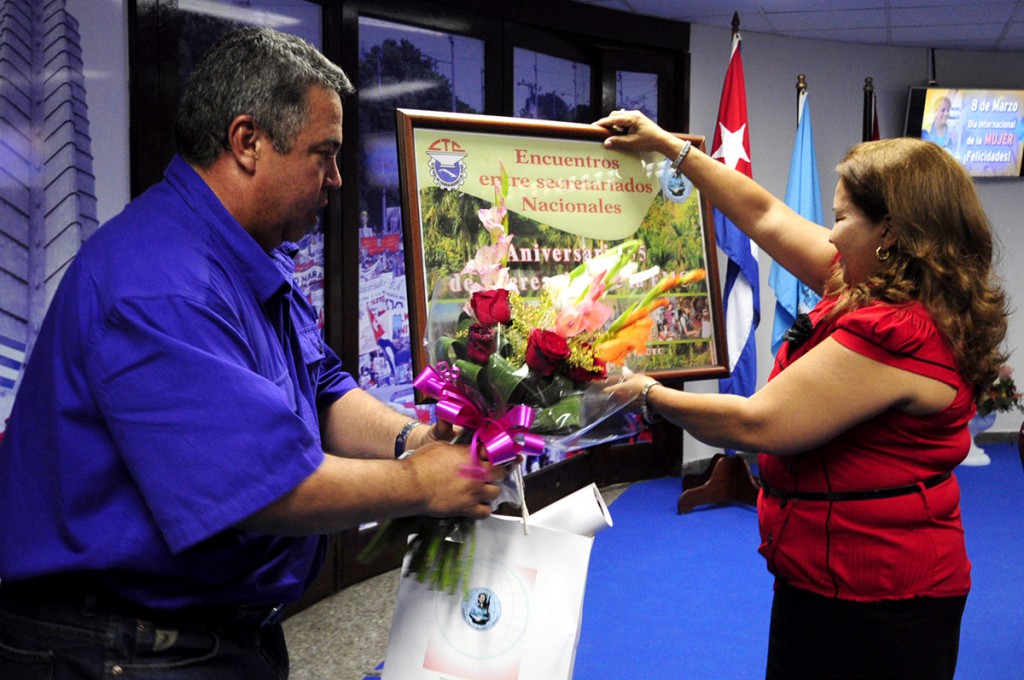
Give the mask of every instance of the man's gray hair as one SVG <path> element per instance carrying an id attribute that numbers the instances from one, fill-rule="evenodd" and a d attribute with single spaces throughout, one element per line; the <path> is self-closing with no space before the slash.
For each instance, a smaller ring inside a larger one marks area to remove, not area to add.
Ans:
<path id="1" fill-rule="evenodd" d="M 229 33 L 217 42 L 203 58 L 188 80 L 178 106 L 175 127 L 177 150 L 187 162 L 199 167 L 209 167 L 228 146 L 227 134 L 231 122 L 239 115 L 248 114 L 266 131 L 275 149 L 281 153 L 288 153 L 296 136 L 306 123 L 308 111 L 307 95 L 311 87 L 316 86 L 337 92 L 342 98 L 355 90 L 345 73 L 307 42 L 295 36 L 265 28 L 243 28 Z"/>

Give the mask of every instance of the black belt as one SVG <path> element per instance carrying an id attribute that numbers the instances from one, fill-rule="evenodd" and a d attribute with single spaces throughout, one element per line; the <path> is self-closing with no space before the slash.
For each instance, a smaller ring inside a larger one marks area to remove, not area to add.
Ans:
<path id="1" fill-rule="evenodd" d="M 171 627 L 199 627 L 210 630 L 222 631 L 251 632 L 279 622 L 282 617 L 284 605 L 266 605 L 229 603 L 194 606 L 175 610 L 155 609 L 126 600 L 82 573 L 41 577 L 34 579 L 15 581 L 6 579 L 0 580 L 0 608 L 30 616 L 37 610 L 55 611 L 55 607 L 85 608 L 95 612 L 114 612 L 154 623 L 164 623 Z"/>
<path id="2" fill-rule="evenodd" d="M 766 494 L 786 500 L 846 501 L 851 500 L 870 500 L 896 497 L 919 492 L 921 487 L 931 488 L 947 480 L 951 475 L 950 471 L 927 478 L 919 483 L 902 486 L 863 491 L 829 492 L 795 491 L 788 491 L 770 487 L 762 482 L 761 488 Z"/>

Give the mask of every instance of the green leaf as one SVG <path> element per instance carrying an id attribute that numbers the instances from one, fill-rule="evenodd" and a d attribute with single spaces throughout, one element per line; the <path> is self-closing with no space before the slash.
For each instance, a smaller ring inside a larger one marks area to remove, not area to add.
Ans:
<path id="1" fill-rule="evenodd" d="M 439 552 L 444 542 L 444 532 L 431 534 L 425 538 L 427 545 L 424 560 L 422 564 L 422 568 L 417 572 L 417 580 L 421 583 L 425 582 L 430 574 L 436 567 Z"/>
<path id="2" fill-rule="evenodd" d="M 460 380 L 466 384 L 474 388 L 478 388 L 479 384 L 480 374 L 483 367 L 469 360 L 460 359 L 454 362 L 459 371 Z"/>
<path id="3" fill-rule="evenodd" d="M 555 404 L 549 407 L 535 410 L 535 418 L 531 431 L 540 434 L 549 434 L 569 432 L 579 429 L 583 424 L 583 393 L 576 392 L 565 397 Z"/>
<path id="4" fill-rule="evenodd" d="M 488 360 L 486 377 L 493 391 L 496 405 L 499 409 L 504 409 L 509 404 L 513 394 L 523 380 L 523 376 L 515 374 L 516 367 L 498 354 L 492 354 Z"/>
<path id="5" fill-rule="evenodd" d="M 449 336 L 443 336 L 436 342 L 436 355 L 439 362 L 446 362 L 453 365 L 457 360 L 466 358 L 466 344 Z"/>

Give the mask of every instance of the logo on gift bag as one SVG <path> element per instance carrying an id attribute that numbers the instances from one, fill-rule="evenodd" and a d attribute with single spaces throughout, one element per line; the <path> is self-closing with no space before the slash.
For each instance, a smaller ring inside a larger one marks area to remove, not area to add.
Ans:
<path id="1" fill-rule="evenodd" d="M 472 588 L 462 602 L 461 609 L 464 621 L 472 628 L 479 630 L 488 630 L 494 626 L 501 617 L 502 609 L 500 600 L 493 591 L 487 588 Z"/>

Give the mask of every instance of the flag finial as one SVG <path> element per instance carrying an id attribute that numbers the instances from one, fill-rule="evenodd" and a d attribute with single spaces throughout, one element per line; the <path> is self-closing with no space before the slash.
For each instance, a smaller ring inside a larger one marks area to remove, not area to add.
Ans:
<path id="1" fill-rule="evenodd" d="M 738 33 L 740 24 L 740 20 L 738 14 L 738 12 L 734 12 L 732 20 L 732 30 L 733 34 Z"/>
<path id="2" fill-rule="evenodd" d="M 802 113 L 802 105 L 803 99 L 807 96 L 808 86 L 805 74 L 799 74 L 797 80 L 796 86 L 797 96 L 797 126 L 799 126 Z"/>
<path id="3" fill-rule="evenodd" d="M 875 90 L 872 77 L 866 77 L 864 87 L 864 103 L 862 131 L 862 141 L 867 141 L 876 140 L 880 138 L 877 116 L 877 103 Z"/>

